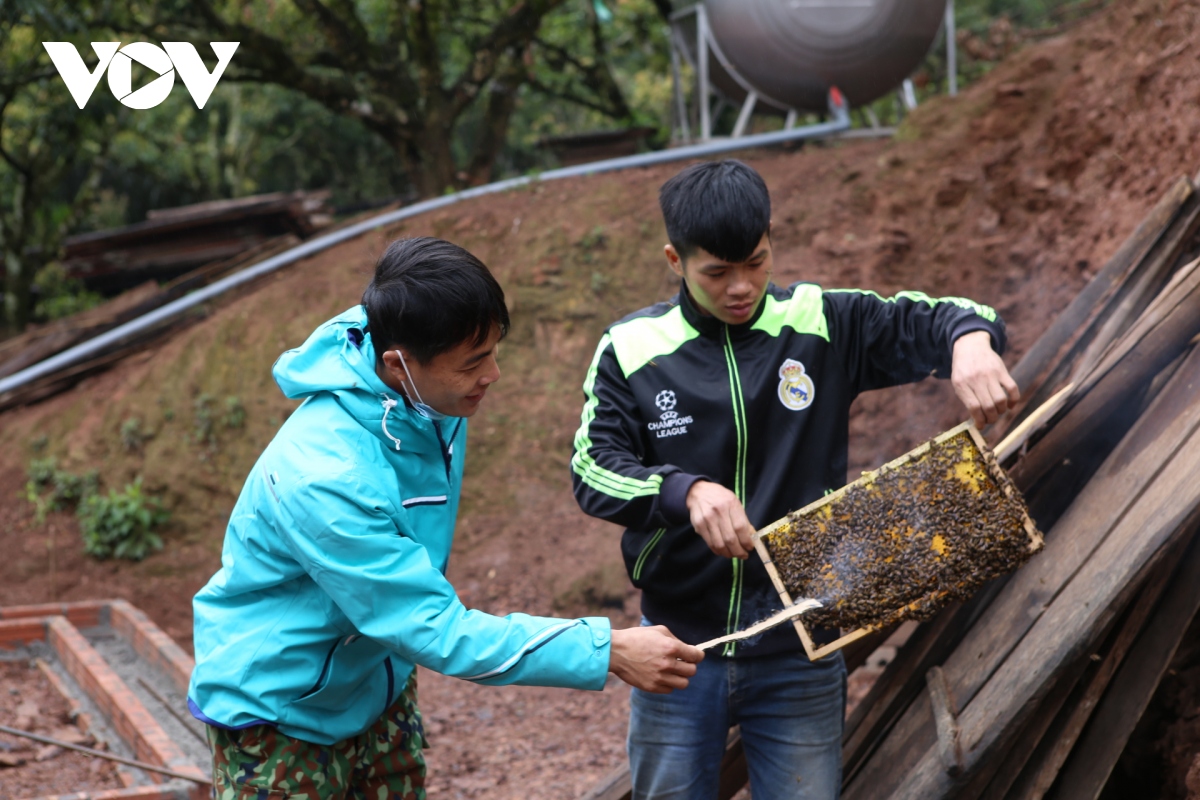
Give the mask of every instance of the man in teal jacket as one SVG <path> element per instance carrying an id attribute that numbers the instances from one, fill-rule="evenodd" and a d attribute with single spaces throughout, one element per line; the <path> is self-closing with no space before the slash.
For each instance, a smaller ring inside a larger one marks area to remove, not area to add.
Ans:
<path id="1" fill-rule="evenodd" d="M 207 726 L 214 753 L 214 794 L 220 800 L 253 797 L 424 799 L 423 733 L 415 701 L 415 665 L 479 683 L 541 685 L 600 690 L 609 671 L 642 690 L 664 692 L 685 687 L 702 655 L 661 628 L 610 631 L 607 618 L 564 620 L 514 614 L 501 618 L 464 608 L 445 576 L 462 481 L 467 422 L 499 375 L 494 352 L 509 323 L 502 291 L 485 266 L 469 253 L 445 241 L 425 238 L 395 241 L 380 260 L 362 303 L 320 326 L 300 348 L 286 352 L 274 366 L 274 377 L 287 397 L 305 400 L 269 444 L 246 480 L 227 529 L 220 569 L 194 599 L 196 667 L 189 690 L 189 708 Z"/>

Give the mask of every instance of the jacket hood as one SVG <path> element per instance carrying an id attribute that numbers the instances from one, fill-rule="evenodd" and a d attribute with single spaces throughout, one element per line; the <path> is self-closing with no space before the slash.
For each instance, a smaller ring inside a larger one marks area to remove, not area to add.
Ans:
<path id="1" fill-rule="evenodd" d="M 375 371 L 376 357 L 364 309 L 358 305 L 329 320 L 317 328 L 301 346 L 283 353 L 273 366 L 273 376 L 285 396 L 291 399 L 303 399 L 325 392 L 332 393 L 348 412 L 392 449 L 403 436 L 402 428 L 432 431 L 431 422 L 411 408 L 400 394 L 383 383 Z M 385 411 L 387 428 L 383 426 Z"/>

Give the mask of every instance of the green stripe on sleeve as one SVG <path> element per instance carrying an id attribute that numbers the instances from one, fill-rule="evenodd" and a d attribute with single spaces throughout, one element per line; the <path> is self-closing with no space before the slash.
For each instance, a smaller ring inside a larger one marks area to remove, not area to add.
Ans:
<path id="1" fill-rule="evenodd" d="M 575 452 L 571 461 L 572 469 L 586 485 L 603 494 L 625 501 L 640 497 L 658 495 L 663 478 L 656 474 L 644 480 L 624 476 L 601 467 L 589 453 L 592 443 L 589 427 L 594 420 L 599 400 L 594 390 L 600 359 L 611 340 L 610 335 L 606 333 L 601 339 L 587 374 L 583 388 L 586 398 L 581 417 L 581 425 L 576 434 L 574 442 Z"/>
<path id="2" fill-rule="evenodd" d="M 893 303 L 900 299 L 906 299 L 913 302 L 923 302 L 933 307 L 943 303 L 957 306 L 964 309 L 972 311 L 989 322 L 995 322 L 998 318 L 997 312 L 991 307 L 977 303 L 967 298 L 950 296 L 937 298 L 933 298 L 924 293 L 915 291 L 902 291 L 889 298 L 885 298 L 873 291 L 858 289 L 829 289 L 827 293 L 854 293 L 873 296 L 882 302 Z"/>

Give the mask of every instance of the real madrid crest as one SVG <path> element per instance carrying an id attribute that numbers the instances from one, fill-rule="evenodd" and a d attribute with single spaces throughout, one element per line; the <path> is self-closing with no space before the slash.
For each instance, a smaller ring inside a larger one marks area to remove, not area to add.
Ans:
<path id="1" fill-rule="evenodd" d="M 786 408 L 796 411 L 806 408 L 813 403 L 815 388 L 812 379 L 807 375 L 803 364 L 790 358 L 784 361 L 779 370 L 780 381 L 778 391 L 780 401 Z"/>

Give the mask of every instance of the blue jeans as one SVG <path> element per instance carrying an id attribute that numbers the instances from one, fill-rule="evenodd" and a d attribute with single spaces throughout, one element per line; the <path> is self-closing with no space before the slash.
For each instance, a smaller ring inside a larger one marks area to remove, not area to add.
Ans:
<path id="1" fill-rule="evenodd" d="M 840 796 L 841 754 L 845 699 L 845 665 L 840 653 L 813 663 L 802 652 L 733 659 L 708 654 L 686 689 L 665 696 L 632 689 L 628 747 L 633 787 L 633 800 L 716 800 L 721 760 L 730 726 L 739 724 L 754 800 L 832 800 Z"/>

